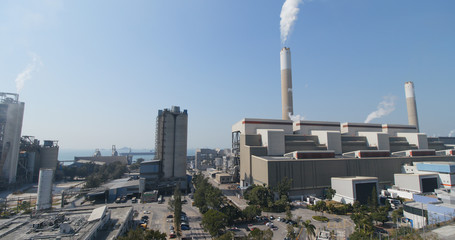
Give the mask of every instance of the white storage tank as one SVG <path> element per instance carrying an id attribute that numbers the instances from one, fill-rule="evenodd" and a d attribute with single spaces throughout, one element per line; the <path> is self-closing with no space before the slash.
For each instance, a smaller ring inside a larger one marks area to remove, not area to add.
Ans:
<path id="1" fill-rule="evenodd" d="M 38 193 L 36 207 L 37 210 L 43 210 L 48 209 L 52 207 L 52 187 L 54 171 L 53 169 L 40 169 L 38 187 Z"/>

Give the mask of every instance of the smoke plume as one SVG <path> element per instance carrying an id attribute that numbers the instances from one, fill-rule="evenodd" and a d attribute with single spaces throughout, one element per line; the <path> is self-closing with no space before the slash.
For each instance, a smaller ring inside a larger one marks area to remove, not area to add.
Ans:
<path id="1" fill-rule="evenodd" d="M 455 133 L 455 129 L 453 130 L 451 130 L 448 135 L 448 137 L 453 137 Z"/>
<path id="2" fill-rule="evenodd" d="M 394 96 L 385 96 L 381 102 L 379 103 L 376 111 L 372 112 L 369 114 L 364 122 L 364 123 L 368 123 L 372 121 L 373 119 L 380 118 L 384 116 L 388 115 L 394 111 L 395 109 L 395 103 L 396 97 Z"/>
<path id="3" fill-rule="evenodd" d="M 283 5 L 282 8 L 280 15 L 281 20 L 280 21 L 281 40 L 283 45 L 286 42 L 289 34 L 292 30 L 295 22 L 297 20 L 297 16 L 299 12 L 299 4 L 302 3 L 302 0 L 286 0 Z"/>
<path id="4" fill-rule="evenodd" d="M 288 114 L 291 121 L 292 120 L 293 122 L 298 121 L 304 120 L 304 117 L 299 115 L 293 115 L 289 112 Z"/>
<path id="5" fill-rule="evenodd" d="M 18 94 L 22 89 L 24 86 L 26 81 L 30 79 L 31 77 L 32 72 L 33 72 L 38 69 L 38 67 L 42 65 L 42 63 L 38 55 L 32 53 L 32 62 L 29 64 L 27 66 L 21 73 L 19 73 L 15 80 L 16 86 L 16 90 Z"/>

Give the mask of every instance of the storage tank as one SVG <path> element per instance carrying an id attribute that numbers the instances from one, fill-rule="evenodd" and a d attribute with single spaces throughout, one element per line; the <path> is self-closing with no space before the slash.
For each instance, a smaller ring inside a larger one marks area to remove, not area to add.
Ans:
<path id="1" fill-rule="evenodd" d="M 40 169 L 38 187 L 38 193 L 36 207 L 37 210 L 43 210 L 48 209 L 52 207 L 52 187 L 54 170 L 52 169 Z"/>

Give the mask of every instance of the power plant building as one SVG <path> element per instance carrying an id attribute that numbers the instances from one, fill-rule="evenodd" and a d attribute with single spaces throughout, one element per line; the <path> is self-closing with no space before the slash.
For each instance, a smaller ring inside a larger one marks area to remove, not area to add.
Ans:
<path id="1" fill-rule="evenodd" d="M 285 177 L 292 179 L 291 194 L 295 196 L 313 194 L 322 195 L 323 190 L 331 186 L 331 177 L 362 176 L 377 177 L 379 186 L 393 184 L 395 173 L 401 173 L 402 167 L 413 162 L 455 161 L 455 156 L 448 154 L 436 155 L 435 148 L 451 148 L 437 139 L 428 137 L 422 133 L 418 133 L 414 126 L 402 125 L 354 123 L 344 123 L 313 121 L 298 121 L 270 119 L 257 119 L 245 118 L 232 126 L 233 137 L 239 135 L 240 175 L 241 186 L 249 186 L 253 184 L 275 186 Z"/>
<path id="2" fill-rule="evenodd" d="M 19 95 L 11 93 L 0 93 L 0 180 L 3 187 L 7 184 L 16 182 L 16 175 L 18 163 L 19 150 L 24 110 L 24 103 L 19 101 Z"/>

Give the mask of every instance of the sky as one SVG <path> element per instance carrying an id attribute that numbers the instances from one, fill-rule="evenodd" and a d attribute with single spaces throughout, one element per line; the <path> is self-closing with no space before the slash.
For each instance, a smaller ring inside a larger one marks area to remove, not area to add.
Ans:
<path id="1" fill-rule="evenodd" d="M 384 100 L 389 108 L 387 115 L 371 120 L 372 123 L 407 124 L 407 117 L 404 84 L 407 80 L 414 82 L 421 131 L 431 136 L 447 136 L 455 127 L 454 95 L 455 77 L 455 1 L 439 0 L 321 0 L 303 1 L 286 43 L 282 43 L 280 35 L 280 13 L 284 1 L 242 0 L 211 0 L 77 1 L 29 1 L 0 1 L 0 92 L 18 93 L 25 106 L 22 134 L 44 139 L 58 140 L 61 149 L 88 149 L 117 147 L 154 148 L 157 111 L 175 105 L 188 110 L 188 148 L 231 148 L 231 126 L 244 118 L 281 118 L 280 49 L 284 46 L 290 47 L 292 58 L 294 113 L 307 120 L 347 122 L 363 122 Z"/>

